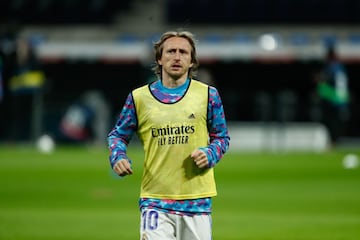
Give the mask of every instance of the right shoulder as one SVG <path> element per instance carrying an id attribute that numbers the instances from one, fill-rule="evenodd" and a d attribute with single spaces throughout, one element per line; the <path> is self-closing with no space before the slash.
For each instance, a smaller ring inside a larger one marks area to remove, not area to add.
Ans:
<path id="1" fill-rule="evenodd" d="M 142 94 L 146 91 L 149 91 L 150 84 L 146 84 L 144 85 L 139 87 L 133 90 L 132 93 L 133 97 L 135 95 Z"/>
<path id="2" fill-rule="evenodd" d="M 153 89 L 157 89 L 158 87 L 158 83 L 159 85 L 160 80 L 156 80 L 156 81 L 151 82 L 143 85 L 137 88 L 132 91 L 133 95 L 135 93 L 145 93 L 149 92 L 149 94 L 152 90 Z"/>

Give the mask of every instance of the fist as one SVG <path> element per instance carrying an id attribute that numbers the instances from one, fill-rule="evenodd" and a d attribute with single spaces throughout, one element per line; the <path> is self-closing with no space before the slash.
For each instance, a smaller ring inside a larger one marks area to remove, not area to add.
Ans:
<path id="1" fill-rule="evenodd" d="M 118 174 L 120 176 L 124 176 L 133 174 L 133 172 L 131 166 L 131 165 L 127 159 L 121 159 L 114 165 L 113 169 L 117 175 Z"/>
<path id="2" fill-rule="evenodd" d="M 196 149 L 191 153 L 191 157 L 196 165 L 200 168 L 203 168 L 208 167 L 208 159 L 206 153 L 198 149 Z"/>

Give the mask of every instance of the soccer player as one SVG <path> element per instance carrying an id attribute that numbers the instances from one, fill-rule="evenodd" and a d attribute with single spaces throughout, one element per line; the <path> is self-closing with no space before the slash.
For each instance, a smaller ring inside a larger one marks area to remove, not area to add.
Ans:
<path id="1" fill-rule="evenodd" d="M 112 169 L 120 176 L 133 175 L 132 163 L 126 153 L 128 145 L 135 132 L 141 141 L 145 152 L 144 167 L 141 185 L 139 205 L 141 213 L 140 239 L 153 240 L 208 240 L 212 239 L 212 223 L 211 219 L 212 205 L 212 199 L 217 193 L 213 169 L 227 151 L 229 146 L 230 137 L 228 131 L 222 102 L 217 89 L 194 79 L 199 64 L 196 52 L 196 41 L 193 34 L 187 31 L 170 31 L 164 33 L 158 42 L 154 43 L 155 57 L 155 65 L 153 69 L 158 80 L 133 90 L 128 96 L 117 121 L 114 127 L 108 135 L 109 157 Z"/>
<path id="2" fill-rule="evenodd" d="M 346 124 L 348 123 L 350 116 L 350 93 L 348 84 L 348 75 L 345 66 L 340 60 L 337 53 L 335 44 L 328 44 L 326 51 L 326 56 L 322 70 L 316 79 L 317 83 L 317 90 L 321 101 L 322 121 L 328 129 L 332 146 L 335 147 L 346 130 Z"/>

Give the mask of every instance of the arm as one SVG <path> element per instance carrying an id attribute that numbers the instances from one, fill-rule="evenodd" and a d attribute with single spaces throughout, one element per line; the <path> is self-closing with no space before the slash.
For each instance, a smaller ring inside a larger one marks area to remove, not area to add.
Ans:
<path id="1" fill-rule="evenodd" d="M 131 94 L 129 94 L 124 105 L 117 121 L 114 127 L 108 135 L 108 145 L 110 152 L 109 160 L 112 168 L 118 175 L 123 176 L 127 175 L 132 174 L 131 164 L 131 160 L 128 158 L 126 153 L 128 144 L 130 143 L 132 137 L 135 132 L 137 127 L 137 123 L 134 105 L 133 99 Z"/>
<path id="2" fill-rule="evenodd" d="M 219 94 L 216 88 L 210 86 L 209 91 L 208 116 L 208 125 L 210 142 L 208 146 L 200 149 L 204 152 L 207 158 L 207 167 L 214 167 L 220 160 L 228 149 L 229 147 L 230 136 L 229 135 L 224 111 L 221 99 Z M 199 155 L 199 158 L 204 158 L 201 153 L 196 150 L 193 152 L 194 156 Z"/>

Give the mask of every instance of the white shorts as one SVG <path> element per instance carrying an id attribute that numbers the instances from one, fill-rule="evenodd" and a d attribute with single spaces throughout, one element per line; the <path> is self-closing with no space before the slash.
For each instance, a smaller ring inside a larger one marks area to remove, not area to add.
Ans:
<path id="1" fill-rule="evenodd" d="M 212 240 L 212 223 L 210 214 L 206 215 L 183 216 L 175 214 L 171 214 L 159 211 L 155 209 L 144 208 L 141 213 L 140 230 L 140 240 L 208 240 Z"/>

